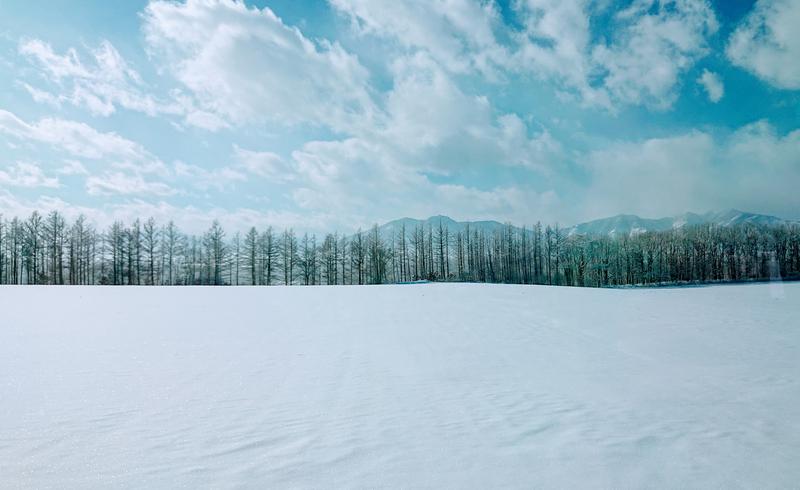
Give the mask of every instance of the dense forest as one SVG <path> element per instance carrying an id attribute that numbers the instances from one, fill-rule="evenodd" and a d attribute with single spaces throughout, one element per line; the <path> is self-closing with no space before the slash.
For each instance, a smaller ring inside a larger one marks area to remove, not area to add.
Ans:
<path id="1" fill-rule="evenodd" d="M 425 280 L 587 286 L 592 287 L 700 282 L 800 278 L 800 225 L 767 226 L 745 225 L 732 226 L 696 225 L 665 231 L 622 236 L 569 235 L 557 226 L 522 228 L 507 225 L 491 232 L 467 227 L 452 233 L 444 224 L 413 227 L 401 226 L 388 232 L 377 227 L 350 235 L 328 234 L 321 238 L 309 233 L 298 236 L 293 230 L 255 229 L 229 236 L 216 221 L 202 236 L 182 233 L 172 221 L 161 226 L 152 219 L 125 224 L 118 221 L 105 230 L 98 230 L 82 216 L 70 223 L 56 210 L 45 215 L 35 212 L 25 219 L 0 217 L 0 284 L 218 285 L 302 285 L 375 284 Z"/>

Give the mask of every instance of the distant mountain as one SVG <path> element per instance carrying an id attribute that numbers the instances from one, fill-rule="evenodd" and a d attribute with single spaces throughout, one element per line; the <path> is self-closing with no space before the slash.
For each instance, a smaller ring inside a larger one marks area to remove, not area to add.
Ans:
<path id="1" fill-rule="evenodd" d="M 731 210 L 707 212 L 703 214 L 687 213 L 672 217 L 658 218 L 642 218 L 636 215 L 623 214 L 611 217 L 586 222 L 564 229 L 565 234 L 606 235 L 634 234 L 652 231 L 661 231 L 679 228 L 689 225 L 708 224 L 715 224 L 719 226 L 730 226 L 747 223 L 770 226 L 779 225 L 792 222 L 774 216 Z M 465 230 L 469 225 L 470 231 L 479 230 L 488 233 L 503 229 L 507 226 L 500 222 L 491 220 L 479 221 L 457 221 L 447 216 L 439 215 L 425 219 L 403 218 L 391 221 L 378 227 L 381 234 L 388 237 L 397 232 L 405 225 L 407 234 L 411 234 L 417 226 L 421 225 L 427 230 L 429 226 L 435 229 L 441 222 L 451 233 Z"/>
<path id="2" fill-rule="evenodd" d="M 426 231 L 430 225 L 433 228 L 438 227 L 440 223 L 447 228 L 450 233 L 458 232 L 465 230 L 469 225 L 470 231 L 479 230 L 490 233 L 496 230 L 503 229 L 506 225 L 499 222 L 491 220 L 483 221 L 457 221 L 447 216 L 439 215 L 425 219 L 403 218 L 391 221 L 379 227 L 380 232 L 387 236 L 400 230 L 404 224 L 408 235 L 417 227 L 422 224 Z"/>
<path id="3" fill-rule="evenodd" d="M 606 235 L 625 234 L 649 231 L 661 231 L 673 228 L 675 224 L 674 218 L 649 219 L 640 217 L 635 215 L 619 215 L 611 217 L 595 220 L 579 224 L 573 227 L 568 229 L 567 234 Z"/>
<path id="4" fill-rule="evenodd" d="M 702 214 L 686 213 L 672 217 L 652 219 L 644 218 L 634 215 L 619 215 L 582 223 L 568 229 L 569 234 L 607 235 L 634 234 L 651 231 L 661 231 L 679 228 L 689 225 L 710 224 L 727 227 L 746 223 L 771 226 L 789 223 L 789 221 L 773 216 L 739 211 L 734 209 L 722 211 L 714 211 Z"/>

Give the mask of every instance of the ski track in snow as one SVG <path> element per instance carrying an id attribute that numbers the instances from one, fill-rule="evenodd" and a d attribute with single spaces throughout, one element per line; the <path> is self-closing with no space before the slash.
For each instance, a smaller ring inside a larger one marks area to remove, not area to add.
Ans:
<path id="1" fill-rule="evenodd" d="M 548 488 L 797 488 L 800 474 L 800 282 L 663 289 L 608 290 L 525 286 L 453 284 L 353 287 L 194 288 L 0 287 L 0 488 Z"/>

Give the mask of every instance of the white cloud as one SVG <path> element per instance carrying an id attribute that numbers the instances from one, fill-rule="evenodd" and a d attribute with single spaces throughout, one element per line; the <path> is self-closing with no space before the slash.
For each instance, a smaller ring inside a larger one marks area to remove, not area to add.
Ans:
<path id="1" fill-rule="evenodd" d="M 362 35 L 369 34 L 393 40 L 405 49 L 424 50 L 450 72 L 464 73 L 471 71 L 477 71 L 491 77 L 496 76 L 498 67 L 507 63 L 508 50 L 497 41 L 494 32 L 502 23 L 494 3 L 469 0 L 430 1 L 414 0 L 387 2 L 376 2 L 368 0 L 331 0 L 332 6 L 350 18 L 357 31 Z"/>
<path id="2" fill-rule="evenodd" d="M 708 133 L 696 131 L 670 137 L 649 139 L 639 142 L 617 142 L 604 149 L 591 152 L 584 161 L 591 181 L 584 193 L 584 208 L 580 214 L 595 218 L 621 213 L 632 213 L 652 217 L 679 214 L 689 210 L 702 212 L 714 209 L 736 208 L 796 218 L 800 203 L 797 185 L 800 180 L 800 129 L 781 137 L 765 120 L 742 127 L 727 137 L 716 140 Z"/>
<path id="3" fill-rule="evenodd" d="M 86 189 L 89 194 L 94 195 L 105 196 L 118 194 L 121 195 L 137 195 L 146 194 L 158 196 L 169 196 L 178 192 L 163 182 L 148 181 L 140 175 L 133 175 L 120 172 L 107 172 L 100 176 L 91 176 L 86 179 Z"/>
<path id="4" fill-rule="evenodd" d="M 404 215 L 421 217 L 442 214 L 458 219 L 507 219 L 522 224 L 538 217 L 566 216 L 568 212 L 552 189 L 541 193 L 523 183 L 511 186 L 498 186 L 480 189 L 469 185 L 452 183 L 442 184 L 435 183 L 425 176 L 392 164 L 389 159 L 378 160 L 382 154 L 362 141 L 352 139 L 341 142 L 318 142 L 307 145 L 293 155 L 306 179 L 293 193 L 294 201 L 306 212 L 314 215 L 322 213 L 329 217 L 329 228 L 350 229 L 356 225 L 364 227 L 399 217 L 398 210 Z"/>
<path id="5" fill-rule="evenodd" d="M 499 210 L 498 197 L 489 199 L 490 195 L 505 195 L 501 189 L 481 190 L 450 184 L 441 186 L 433 183 L 426 175 L 459 176 L 472 173 L 490 175 L 495 167 L 516 167 L 546 175 L 563 160 L 562 148 L 545 129 L 530 135 L 527 125 L 515 114 L 495 114 L 486 98 L 467 94 L 460 90 L 443 68 L 427 54 L 421 52 L 398 60 L 393 64 L 394 85 L 385 98 L 385 110 L 379 124 L 352 137 L 336 141 L 311 141 L 291 155 L 296 174 L 296 188 L 292 195 L 297 204 L 310 212 L 325 210 L 341 216 L 357 216 L 364 222 L 379 217 L 389 217 L 399 209 L 435 210 L 437 201 L 443 203 L 437 212 L 459 211 L 452 201 L 441 201 L 447 197 L 463 197 L 461 203 L 471 210 L 480 201 Z M 505 208 L 506 214 L 513 208 L 509 205 Z"/>
<path id="6" fill-rule="evenodd" d="M 152 217 L 161 225 L 173 221 L 183 232 L 198 234 L 207 230 L 215 220 L 219 221 L 229 234 L 246 231 L 253 226 L 263 230 L 270 225 L 280 229 L 293 227 L 302 230 L 327 231 L 329 222 L 326 216 L 310 216 L 305 213 L 298 213 L 283 211 L 264 211 L 242 207 L 236 208 L 185 206 L 178 206 L 161 200 L 151 201 L 136 199 L 93 207 L 79 205 L 57 197 L 44 195 L 32 200 L 20 199 L 0 187 L 0 213 L 7 217 L 27 217 L 34 211 L 44 214 L 56 209 L 69 220 L 73 220 L 82 215 L 88 218 L 90 223 L 103 229 L 118 221 L 127 223 Z"/>
<path id="7" fill-rule="evenodd" d="M 541 193 L 522 185 L 495 188 L 490 190 L 481 190 L 461 185 L 443 184 L 432 188 L 437 202 L 427 203 L 420 216 L 428 216 L 437 214 L 438 210 L 447 209 L 454 219 L 473 220 L 502 218 L 518 225 L 531 225 L 536 221 L 544 219 L 557 221 L 572 217 L 571 210 L 565 209 L 564 203 L 552 189 Z"/>
<path id="8" fill-rule="evenodd" d="M 560 160 L 561 148 L 545 129 L 530 137 L 526 124 L 515 114 L 495 114 L 487 97 L 465 94 L 439 65 L 426 55 L 418 54 L 397 61 L 393 67 L 394 87 L 386 96 L 386 119 L 378 132 L 363 136 L 374 143 L 382 145 L 382 152 L 394 156 L 397 165 L 405 165 L 421 170 L 428 170 L 447 174 L 478 166 L 495 165 L 521 166 L 546 171 Z"/>
<path id="9" fill-rule="evenodd" d="M 339 140 L 309 141 L 285 158 L 273 152 L 247 149 L 234 145 L 231 169 L 278 183 L 292 182 L 287 190 L 296 205 L 312 216 L 328 215 L 332 226 L 347 228 L 355 221 L 367 223 L 375 219 L 395 217 L 396 209 L 430 211 L 437 210 L 437 200 L 447 199 L 446 212 L 457 212 L 456 199 L 472 211 L 479 202 L 492 209 L 516 210 L 510 203 L 523 192 L 507 187 L 481 190 L 454 184 L 436 185 L 425 174 L 460 176 L 466 173 L 492 172 L 494 166 L 519 167 L 546 175 L 563 160 L 563 151 L 557 141 L 544 129 L 529 130 L 527 123 L 515 114 L 496 114 L 485 97 L 465 94 L 454 82 L 443 68 L 428 54 L 418 53 L 396 60 L 392 67 L 394 85 L 383 99 L 383 108 L 371 125 L 353 128 L 353 135 Z M 534 190 L 520 186 L 529 196 L 540 196 Z"/>
<path id="10" fill-rule="evenodd" d="M 373 107 L 368 85 L 368 73 L 353 55 L 349 54 L 337 43 L 309 40 L 298 29 L 287 26 L 269 8 L 259 9 L 231 0 L 189 0 L 185 3 L 155 1 L 150 3 L 143 14 L 145 35 L 151 55 L 160 60 L 166 69 L 191 91 L 201 112 L 191 117 L 205 127 L 218 127 L 222 122 L 239 125 L 255 122 L 269 122 L 283 124 L 311 123 L 324 125 L 337 130 L 344 130 L 367 123 Z"/>
<path id="11" fill-rule="evenodd" d="M 84 207 L 69 205 L 59 198 L 50 196 L 42 195 L 33 200 L 27 200 L 19 198 L 8 191 L 0 187 L 0 213 L 7 218 L 16 217 L 23 219 L 31 214 L 35 211 L 41 214 L 46 214 L 53 210 L 57 210 L 63 214 L 69 219 L 74 219 L 82 214 L 88 216 L 95 215 L 98 211 L 94 208 Z"/>
<path id="12" fill-rule="evenodd" d="M 706 69 L 704 69 L 701 75 L 697 80 L 698 83 L 702 85 L 707 94 L 708 97 L 711 102 L 716 103 L 720 101 L 724 95 L 724 85 L 719 75 Z"/>
<path id="13" fill-rule="evenodd" d="M 185 183 L 188 183 L 202 190 L 213 189 L 222 191 L 230 187 L 233 183 L 247 180 L 247 177 L 241 172 L 236 169 L 227 166 L 208 170 L 202 167 L 185 163 L 181 161 L 177 161 L 173 163 L 174 175 L 175 177 Z"/>
<path id="14" fill-rule="evenodd" d="M 91 64 L 84 63 L 75 48 L 69 48 L 65 54 L 57 54 L 48 43 L 38 39 L 30 39 L 19 42 L 19 52 L 30 59 L 40 68 L 47 79 L 54 84 L 61 93 L 55 94 L 32 86 L 27 83 L 22 83 L 35 101 L 56 105 L 66 101 L 76 106 L 83 106 L 95 115 L 108 116 L 115 112 L 117 107 L 145 113 L 152 116 L 163 113 L 176 114 L 183 112 L 183 108 L 175 103 L 165 103 L 157 100 L 147 92 L 141 77 L 124 59 L 112 44 L 104 39 L 96 49 L 91 51 Z"/>
<path id="15" fill-rule="evenodd" d="M 656 138 L 638 142 L 621 142 L 612 144 L 607 148 L 590 153 L 585 161 L 591 177 L 591 182 L 583 198 L 586 214 L 594 218 L 604 217 L 620 213 L 629 213 L 652 217 L 677 214 L 690 210 L 707 210 L 714 207 L 709 187 L 715 184 L 711 180 L 714 140 L 707 134 L 695 131 L 687 134 L 664 138 Z"/>
<path id="16" fill-rule="evenodd" d="M 540 193 L 525 183 L 510 187 L 485 186 L 481 189 L 468 185 L 454 183 L 436 184 L 419 169 L 409 165 L 397 151 L 377 143 L 352 138 L 344 141 L 311 142 L 292 154 L 299 174 L 292 196 L 299 207 L 310 213 L 329 213 L 335 226 L 346 227 L 355 222 L 363 224 L 395 218 L 400 209 L 404 215 L 423 216 L 442 213 L 457 217 L 486 218 L 529 219 L 532 208 L 538 213 L 552 213 L 564 216 L 561 209 L 538 206 Z M 554 191 L 548 191 L 546 195 L 556 202 Z M 426 155 L 437 155 L 434 150 Z"/>
<path id="17" fill-rule="evenodd" d="M 213 113 L 201 110 L 190 110 L 185 117 L 185 122 L 190 125 L 213 132 L 225 128 L 229 128 L 230 126 L 227 122 L 217 115 Z"/>
<path id="18" fill-rule="evenodd" d="M 165 196 L 174 194 L 178 192 L 166 183 L 145 179 L 145 174 L 155 174 L 161 177 L 170 177 L 170 171 L 161 161 L 139 144 L 116 134 L 100 132 L 84 123 L 54 118 L 45 118 L 33 123 L 26 122 L 10 112 L 0 109 L 0 132 L 27 142 L 49 145 L 55 149 L 76 157 L 104 162 L 104 172 L 99 175 L 91 175 L 81 161 L 69 160 L 58 172 L 63 175 L 89 175 L 86 181 L 86 189 L 91 195 L 134 194 L 145 194 Z"/>
<path id="19" fill-rule="evenodd" d="M 608 94 L 590 84 L 590 79 L 593 69 L 589 55 L 590 37 L 590 21 L 587 2 L 580 0 L 522 0 L 516 4 L 517 10 L 524 23 L 524 29 L 517 39 L 519 47 L 515 54 L 515 65 L 518 70 L 531 73 L 538 78 L 552 78 L 566 85 L 569 89 L 577 91 L 582 101 L 590 105 L 611 106 Z"/>
<path id="20" fill-rule="evenodd" d="M 59 80 L 63 78 L 80 77 L 82 78 L 91 76 L 90 72 L 82 64 L 76 51 L 71 47 L 65 55 L 59 55 L 55 53 L 50 45 L 38 39 L 22 41 L 19 46 L 19 52 L 24 55 L 37 59 L 44 69 L 56 79 Z"/>
<path id="21" fill-rule="evenodd" d="M 458 219 L 508 219 L 520 223 L 528 222 L 536 216 L 565 216 L 564 208 L 552 190 L 540 193 L 526 185 L 500 186 L 481 189 L 461 184 L 438 184 L 411 168 L 404 167 L 395 154 L 386 153 L 383 147 L 353 138 L 345 141 L 310 142 L 292 155 L 299 169 L 300 179 L 292 197 L 300 208 L 312 215 L 325 214 L 329 221 L 328 228 L 350 229 L 357 224 L 362 227 L 396 218 L 400 209 L 403 215 L 422 216 L 445 214 Z"/>
<path id="22" fill-rule="evenodd" d="M 57 108 L 61 108 L 61 99 L 57 96 L 46 91 L 38 89 L 26 83 L 21 83 L 21 84 L 31 96 L 35 102 L 49 105 Z"/>
<path id="23" fill-rule="evenodd" d="M 11 112 L 0 109 L 0 133 L 5 133 L 19 139 L 48 144 L 72 155 L 91 159 L 112 158 L 128 161 L 142 161 L 155 159 L 141 145 L 120 136 L 113 132 L 105 133 L 100 132 L 84 123 L 56 118 L 44 118 L 32 124 L 24 121 Z"/>
<path id="24" fill-rule="evenodd" d="M 105 217 L 151 213 L 162 219 L 235 215 L 233 221 L 296 225 L 322 223 L 321 229 L 349 227 L 397 217 L 397 213 L 420 216 L 443 213 L 459 218 L 498 218 L 523 223 L 537 218 L 566 221 L 620 212 L 659 215 L 729 206 L 781 214 L 799 204 L 790 187 L 797 181 L 798 132 L 780 135 L 768 123 L 757 123 L 720 139 L 703 130 L 634 142 L 619 141 L 583 155 L 574 179 L 575 159 L 534 115 L 505 112 L 494 107 L 486 92 L 510 104 L 531 77 L 546 81 L 583 104 L 615 110 L 629 103 L 663 110 L 674 103 L 683 78 L 706 53 L 717 26 L 714 12 L 705 0 L 631 0 L 619 11 L 613 3 L 584 0 L 515 0 L 510 6 L 513 23 L 505 24 L 492 0 L 401 0 L 384 4 L 359 0 L 329 0 L 332 6 L 350 20 L 363 41 L 380 45 L 363 49 L 372 62 L 384 55 L 388 89 L 380 93 L 359 60 L 337 43 L 311 38 L 281 20 L 268 8 L 258 9 L 234 0 L 151 1 L 141 17 L 148 54 L 163 73 L 176 78 L 179 88 L 157 96 L 107 40 L 95 48 L 58 50 L 37 39 L 20 42 L 18 51 L 39 69 L 40 79 L 16 82 L 37 102 L 57 108 L 74 104 L 102 116 L 124 109 L 166 116 L 179 131 L 190 125 L 212 131 L 237 129 L 201 142 L 209 153 L 166 165 L 140 145 L 113 132 L 103 133 L 81 122 L 51 117 L 28 121 L 0 109 L 0 135 L 20 154 L 34 146 L 59 152 L 51 174 L 69 182 L 83 177 L 89 194 L 108 197 L 97 211 Z M 196 200 L 217 191 L 234 201 L 233 190 L 249 180 L 274 185 L 270 207 L 291 198 L 299 212 L 262 213 L 246 209 L 180 207 L 159 200 L 172 196 Z M 784 25 L 761 3 L 731 39 L 727 50 L 762 60 L 767 48 L 783 53 L 795 44 L 778 42 L 774 25 Z M 53 182 L 52 177 L 17 166 L 1 170 L 0 187 L 17 182 Z M 285 133 L 267 126 L 315 124 L 334 131 L 312 131 L 321 140 L 305 142 L 288 154 L 286 146 L 308 128 L 292 128 Z M 713 103 L 722 99 L 725 88 L 718 74 L 705 69 L 697 80 Z M 567 113 L 551 120 L 558 134 L 586 131 Z M 233 150 L 224 166 L 207 165 L 221 146 Z M 267 130 L 278 134 L 260 150 L 250 145 Z M 120 201 L 141 195 L 152 201 Z M 193 135 L 185 132 L 175 150 Z M 791 68 L 792 60 L 776 58 Z M 239 134 L 249 142 L 236 144 Z M 272 147 L 267 144 L 290 135 Z"/>
<path id="25" fill-rule="evenodd" d="M 296 176 L 296 169 L 281 157 L 273 152 L 247 150 L 234 145 L 234 158 L 237 162 L 237 166 L 242 169 L 251 174 L 277 182 L 285 182 L 293 180 Z"/>
<path id="26" fill-rule="evenodd" d="M 713 10 L 703 0 L 680 0 L 655 4 L 657 13 L 648 13 L 655 6 L 653 1 L 641 0 L 617 15 L 617 28 L 613 30 L 614 42 L 610 45 L 598 45 L 593 48 L 592 57 L 603 73 L 603 85 L 614 98 L 626 103 L 645 104 L 660 108 L 670 107 L 677 97 L 675 89 L 679 82 L 679 77 L 699 59 L 708 52 L 707 38 L 717 30 L 717 23 Z"/>
<path id="27" fill-rule="evenodd" d="M 37 164 L 26 162 L 17 162 L 3 170 L 0 166 L 0 184 L 9 186 L 35 188 L 37 187 L 52 188 L 57 188 L 61 186 L 57 177 L 48 177 Z"/>
<path id="28" fill-rule="evenodd" d="M 270 226 L 280 229 L 293 228 L 303 230 L 328 231 L 327 217 L 313 216 L 303 213 L 275 210 L 260 210 L 244 207 L 225 208 L 219 206 L 201 207 L 193 205 L 181 206 L 162 201 L 153 202 L 137 199 L 127 202 L 109 205 L 95 212 L 93 217 L 95 221 L 103 226 L 107 226 L 117 220 L 129 223 L 138 218 L 152 217 L 162 224 L 172 221 L 184 232 L 197 234 L 206 231 L 215 220 L 222 224 L 229 236 L 238 231 L 243 233 L 253 226 L 263 230 Z"/>
<path id="29" fill-rule="evenodd" d="M 793 0 L 759 0 L 752 11 L 730 37 L 726 53 L 731 62 L 751 72 L 757 76 L 779 88 L 788 89 L 800 89 L 800 26 L 800 2 Z"/>
<path id="30" fill-rule="evenodd" d="M 396 190 L 413 188 L 407 181 L 421 181 L 416 173 L 405 170 L 399 166 L 393 167 L 389 161 L 389 154 L 381 154 L 376 145 L 357 138 L 351 138 L 343 141 L 315 141 L 307 143 L 300 149 L 292 153 L 299 177 L 293 196 L 297 204 L 308 211 L 327 211 L 339 216 L 362 215 L 366 211 L 374 210 L 377 204 L 384 206 L 396 205 L 400 202 L 392 202 Z"/>
<path id="31" fill-rule="evenodd" d="M 87 175 L 90 173 L 86 168 L 80 161 L 74 160 L 66 160 L 64 165 L 56 172 L 62 175 Z"/>
<path id="32" fill-rule="evenodd" d="M 724 174 L 725 186 L 721 190 L 720 198 L 726 202 L 725 207 L 737 207 L 758 212 L 765 212 L 787 217 L 797 217 L 800 206 L 800 194 L 797 190 L 800 180 L 800 129 L 794 130 L 783 136 L 779 135 L 775 127 L 763 120 L 742 127 L 730 136 L 721 150 L 719 158 L 719 170 Z"/>
<path id="33" fill-rule="evenodd" d="M 198 108 L 198 101 L 179 90 L 173 90 L 161 98 L 151 93 L 152 89 L 146 85 L 138 72 L 133 69 L 111 43 L 104 39 L 96 49 L 92 50 L 89 57 L 93 62 L 85 64 L 75 48 L 69 48 L 64 55 L 56 53 L 48 43 L 38 39 L 20 41 L 19 52 L 33 61 L 41 69 L 43 76 L 54 85 L 53 92 L 35 87 L 26 82 L 17 82 L 30 94 L 34 101 L 60 108 L 64 102 L 87 109 L 91 114 L 98 116 L 109 116 L 121 108 L 154 116 L 164 115 L 182 117 L 182 124 L 214 132 L 231 126 L 220 115 Z M 183 125 L 172 123 L 182 129 Z"/>
<path id="34" fill-rule="evenodd" d="M 592 16 L 602 7 L 584 0 L 523 0 L 518 3 L 518 11 L 524 20 L 525 28 L 516 57 L 520 68 L 540 77 L 555 79 L 564 85 L 568 92 L 574 92 L 584 104 L 611 108 L 616 104 L 642 104 L 661 109 L 670 107 L 677 96 L 675 89 L 679 84 L 680 76 L 708 51 L 707 38 L 717 31 L 717 22 L 713 11 L 704 0 L 677 0 L 658 2 L 651 0 L 636 0 L 628 7 L 612 16 L 609 29 L 609 38 L 592 41 Z"/>
<path id="35" fill-rule="evenodd" d="M 613 109 L 620 104 L 642 104 L 662 109 L 671 106 L 677 96 L 676 89 L 682 76 L 697 60 L 708 52 L 707 39 L 717 31 L 717 22 L 713 11 L 705 0 L 636 0 L 615 15 L 609 16 L 604 3 L 585 0 L 518 0 L 510 4 L 522 25 L 520 29 L 504 23 L 495 3 L 472 0 L 433 1 L 403 0 L 387 3 L 364 0 L 331 0 L 332 5 L 350 18 L 357 32 L 391 40 L 412 53 L 425 52 L 450 73 L 478 72 L 492 79 L 503 79 L 507 73 L 520 73 L 542 79 L 555 81 L 561 94 L 574 94 L 583 104 Z M 605 38 L 593 31 L 593 17 L 610 17 L 610 27 Z"/>

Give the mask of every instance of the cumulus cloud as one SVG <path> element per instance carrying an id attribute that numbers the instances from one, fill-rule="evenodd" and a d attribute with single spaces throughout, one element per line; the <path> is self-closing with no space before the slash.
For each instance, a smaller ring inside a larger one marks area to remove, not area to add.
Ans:
<path id="1" fill-rule="evenodd" d="M 385 98 L 385 106 L 378 124 L 342 140 L 308 142 L 292 153 L 291 158 L 296 175 L 293 198 L 299 206 L 310 211 L 329 210 L 343 216 L 358 216 L 362 223 L 378 218 L 387 219 L 398 209 L 457 214 L 456 197 L 464 209 L 474 210 L 477 203 L 484 203 L 486 209 L 504 209 L 507 216 L 512 208 L 512 193 L 505 188 L 478 189 L 460 184 L 435 184 L 428 175 L 455 177 L 470 173 L 490 176 L 495 168 L 520 168 L 546 176 L 563 161 L 563 149 L 545 129 L 529 130 L 528 125 L 516 114 L 496 114 L 486 97 L 466 94 L 454 82 L 446 70 L 427 54 L 418 53 L 397 60 L 392 67 L 394 85 Z M 534 196 L 538 195 L 534 189 L 527 189 Z"/>
<path id="2" fill-rule="evenodd" d="M 696 81 L 704 88 L 709 99 L 712 103 L 716 103 L 720 101 L 724 95 L 724 85 L 719 75 L 706 69 L 704 69 L 701 75 Z"/>
<path id="3" fill-rule="evenodd" d="M 596 39 L 592 30 L 592 17 L 601 14 L 600 5 L 581 0 L 523 0 L 518 3 L 518 10 L 524 21 L 524 30 L 518 38 L 519 48 L 515 55 L 516 68 L 546 79 L 553 79 L 563 85 L 565 93 L 574 93 L 583 104 L 613 109 L 618 104 L 644 105 L 662 109 L 670 107 L 676 98 L 681 75 L 708 52 L 708 38 L 715 33 L 718 27 L 714 12 L 704 0 L 678 0 L 658 2 L 651 0 L 636 0 L 626 8 L 610 16 L 609 36 Z"/>
<path id="4" fill-rule="evenodd" d="M 800 23 L 800 2 L 793 0 L 759 0 L 752 11 L 731 35 L 727 46 L 726 53 L 731 62 L 747 70 L 776 87 L 784 89 L 800 89 L 800 32 L 797 27 Z"/>
<path id="5" fill-rule="evenodd" d="M 612 42 L 608 44 L 597 44 L 592 50 L 592 58 L 604 87 L 613 98 L 624 103 L 643 104 L 662 109 L 671 106 L 678 95 L 675 89 L 679 84 L 680 78 L 696 61 L 708 53 L 707 39 L 717 31 L 718 25 L 715 15 L 708 3 L 703 0 L 681 0 L 658 2 L 651 0 L 636 0 L 630 7 L 616 14 L 616 24 L 612 31 Z"/>
<path id="6" fill-rule="evenodd" d="M 143 14 L 145 35 L 150 53 L 190 91 L 202 112 L 192 117 L 205 126 L 216 126 L 222 122 L 237 125 L 258 122 L 285 124 L 307 123 L 325 125 L 339 132 L 367 122 L 373 109 L 368 80 L 368 73 L 354 56 L 344 50 L 339 44 L 321 40 L 316 42 L 307 38 L 297 29 L 286 25 L 269 8 L 257 9 L 232 0 L 209 1 L 189 0 L 185 3 L 157 1 L 149 3 Z"/>
<path id="7" fill-rule="evenodd" d="M 520 27 L 505 24 L 494 3 L 469 0 L 423 2 L 404 0 L 383 4 L 361 0 L 332 0 L 332 5 L 350 18 L 358 33 L 390 39 L 410 52 L 424 51 L 451 73 L 479 72 L 491 79 L 503 79 L 508 74 L 521 74 L 555 82 L 560 93 L 574 96 L 585 105 L 612 109 L 621 104 L 645 105 L 662 109 L 670 107 L 676 98 L 681 76 L 708 52 L 708 40 L 718 29 L 715 13 L 705 0 L 637 0 L 612 15 L 607 12 L 607 4 L 581 0 L 520 0 L 511 4 Z M 601 16 L 610 18 L 608 34 L 600 36 L 594 29 L 595 19 Z"/>
<path id="8" fill-rule="evenodd" d="M 604 108 L 594 123 L 630 104 L 663 111 L 673 106 L 684 78 L 707 53 L 718 26 L 714 12 L 706 0 L 633 0 L 623 5 L 585 0 L 516 0 L 506 8 L 485 0 L 402 0 L 380 3 L 357 0 L 330 0 L 330 5 L 351 23 L 356 35 L 377 45 L 364 50 L 366 65 L 381 64 L 374 79 L 356 55 L 336 42 L 311 37 L 277 17 L 272 10 L 233 0 L 151 1 L 141 16 L 146 50 L 169 89 L 158 94 L 108 40 L 95 47 L 56 49 L 40 39 L 20 41 L 17 52 L 39 70 L 36 81 L 21 69 L 16 88 L 47 108 L 81 107 L 98 117 L 124 110 L 166 117 L 181 134 L 166 165 L 141 145 L 114 132 L 101 132 L 82 122 L 55 117 L 28 120 L 0 109 L 0 134 L 14 153 L 54 149 L 60 163 L 45 172 L 35 165 L 17 163 L 0 169 L 0 205 L 12 206 L 7 188 L 23 185 L 55 189 L 60 176 L 66 183 L 84 178 L 86 191 L 98 200 L 97 218 L 153 215 L 162 220 L 190 218 L 209 224 L 211 215 L 229 222 L 347 229 L 404 215 L 423 216 L 442 213 L 461 219 L 498 218 L 523 223 L 539 218 L 566 222 L 628 211 L 653 216 L 729 206 L 792 216 L 800 206 L 790 184 L 800 181 L 797 168 L 798 131 L 782 134 L 764 120 L 722 137 L 714 130 L 694 131 L 634 141 L 620 140 L 597 147 L 596 135 L 579 134 L 581 121 L 565 112 L 560 122 L 546 114 L 514 112 L 497 106 L 539 81 L 588 108 Z M 730 59 L 779 87 L 791 88 L 795 42 L 784 18 L 793 19 L 793 4 L 762 0 L 732 36 L 726 47 Z M 261 213 L 252 209 L 178 206 L 166 201 L 199 202 L 217 191 L 229 202 L 248 198 L 240 191 L 250 185 L 270 185 L 270 207 L 298 210 Z M 696 81 L 714 103 L 726 95 L 720 74 L 704 69 Z M 192 153 L 181 154 L 183 144 L 194 136 L 187 126 L 213 131 L 235 129 L 197 141 Z M 49 204 L 81 209 L 58 199 L 44 197 L 17 205 Z M 263 145 L 253 143 L 266 132 L 273 134 Z M 550 128 L 538 120 L 556 121 Z"/>
<path id="9" fill-rule="evenodd" d="M 508 51 L 496 38 L 495 31 L 502 23 L 494 2 L 479 2 L 472 0 L 431 1 L 413 0 L 380 3 L 367 0 L 331 0 L 331 5 L 352 20 L 353 25 L 359 34 L 369 34 L 392 40 L 405 49 L 424 50 L 449 71 L 460 73 L 475 71 L 491 77 L 497 76 L 498 68 L 507 63 Z"/>
<path id="10" fill-rule="evenodd" d="M 441 66 L 426 55 L 417 54 L 396 61 L 393 68 L 394 87 L 386 96 L 386 120 L 378 133 L 367 135 L 370 139 L 382 145 L 382 151 L 396 155 L 396 160 L 420 169 L 442 172 L 446 174 L 476 166 L 499 165 L 520 166 L 546 171 L 560 159 L 561 147 L 544 128 L 529 136 L 527 125 L 514 113 L 496 115 L 488 99 L 483 96 L 464 93 Z"/>
<path id="11" fill-rule="evenodd" d="M 426 175 L 459 176 L 466 172 L 491 174 L 493 167 L 520 168 L 546 175 L 563 160 L 563 150 L 546 129 L 534 126 L 512 113 L 497 113 L 485 97 L 464 93 L 445 69 L 429 54 L 417 53 L 396 59 L 392 65 L 393 87 L 385 95 L 371 125 L 353 126 L 350 130 L 351 135 L 340 139 L 309 141 L 285 157 L 268 150 L 246 149 L 234 144 L 232 158 L 227 167 L 208 170 L 183 163 L 172 165 L 176 179 L 211 188 L 223 188 L 244 178 L 292 186 L 285 189 L 295 205 L 311 216 L 328 215 L 331 225 L 344 229 L 356 222 L 362 223 L 392 218 L 398 208 L 410 211 L 463 213 L 483 207 L 480 216 L 488 218 L 487 210 L 500 210 L 520 216 L 525 212 L 521 206 L 556 201 L 553 191 L 539 191 L 525 186 L 476 188 L 454 183 L 436 184 Z"/>
<path id="12" fill-rule="evenodd" d="M 577 93 L 582 101 L 588 104 L 609 107 L 611 103 L 608 93 L 590 84 L 590 76 L 594 69 L 589 53 L 591 36 L 588 4 L 581 0 L 524 0 L 517 3 L 518 13 L 523 20 L 524 29 L 517 37 L 519 47 L 514 56 L 514 63 L 519 71 L 528 72 L 539 78 L 554 79 Z"/>

